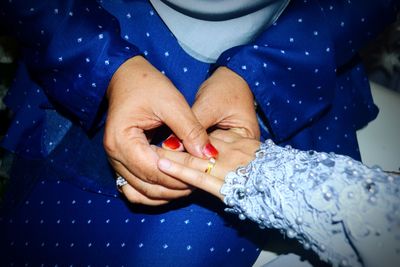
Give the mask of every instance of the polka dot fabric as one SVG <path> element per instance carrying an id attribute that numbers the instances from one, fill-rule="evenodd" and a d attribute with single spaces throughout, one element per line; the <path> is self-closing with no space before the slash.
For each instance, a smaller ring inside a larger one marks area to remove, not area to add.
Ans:
<path id="1" fill-rule="evenodd" d="M 250 45 L 239 46 L 227 51 L 218 59 L 217 66 L 226 66 L 242 76 L 252 89 L 262 117 L 263 135 L 281 144 L 290 144 L 297 148 L 306 150 L 310 148 L 319 151 L 331 151 L 360 159 L 355 132 L 376 117 L 378 111 L 371 98 L 369 84 L 357 54 L 361 48 L 395 18 L 398 3 L 394 1 L 368 1 L 368 5 L 363 1 L 292 1 L 276 23 L 261 35 Z"/>
<path id="2" fill-rule="evenodd" d="M 204 201 L 205 196 L 199 192 L 193 197 L 177 201 L 172 205 L 161 209 L 128 207 L 115 189 L 115 178 L 102 146 L 103 126 L 106 110 L 104 96 L 108 83 L 116 69 L 127 59 L 139 54 L 147 58 L 154 66 L 171 79 L 191 105 L 198 88 L 215 67 L 222 65 L 231 68 L 248 82 L 255 96 L 263 138 L 271 138 L 279 144 L 290 144 L 297 148 L 336 152 L 359 158 L 355 131 L 376 116 L 377 110 L 370 95 L 368 81 L 356 56 L 356 51 L 383 28 L 394 16 L 396 1 L 379 1 L 366 5 L 366 1 L 292 1 L 277 22 L 250 44 L 230 49 L 221 56 L 216 65 L 200 62 L 186 54 L 147 1 L 72 1 L 25 1 L 11 0 L 0 2 L 1 29 L 15 35 L 23 45 L 21 63 L 14 83 L 6 100 L 14 115 L 13 122 L 1 145 L 17 154 L 4 210 L 0 218 L 1 240 L 0 259 L 2 266 L 236 266 L 251 266 L 259 253 L 253 235 L 263 239 L 258 230 L 240 222 L 234 225 L 216 200 Z M 159 131 L 155 137 L 156 143 L 168 136 L 168 132 Z M 379 14 L 377 20 L 370 14 Z"/>
<path id="3" fill-rule="evenodd" d="M 246 237 L 255 229 L 255 225 L 248 226 L 228 227 L 231 221 L 236 224 L 236 218 L 205 209 L 201 206 L 211 200 L 198 200 L 194 197 L 184 203 L 169 208 L 160 208 L 146 209 L 130 206 L 118 198 L 110 197 L 95 193 L 88 193 L 71 184 L 59 181 L 39 181 L 29 198 L 22 203 L 20 208 L 8 216 L 0 216 L 0 242 L 1 266 L 150 266 L 251 266 L 261 251 Z M 222 206 L 218 206 L 219 213 L 223 212 Z M 189 202 L 198 202 L 198 204 L 189 204 Z"/>

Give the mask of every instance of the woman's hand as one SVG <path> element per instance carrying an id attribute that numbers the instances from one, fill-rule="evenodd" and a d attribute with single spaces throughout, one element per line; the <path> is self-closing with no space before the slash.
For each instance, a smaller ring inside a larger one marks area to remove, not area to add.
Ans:
<path id="1" fill-rule="evenodd" d="M 107 93 L 109 105 L 104 137 L 104 146 L 111 164 L 117 173 L 126 179 L 129 183 L 120 189 L 131 202 L 152 205 L 158 205 L 166 203 L 170 200 L 187 195 L 191 192 L 187 185 L 158 170 L 157 165 L 158 156 L 151 148 L 145 133 L 165 124 L 170 128 L 182 142 L 188 152 L 200 158 L 215 157 L 215 150 L 209 142 L 208 136 L 205 130 L 196 118 L 182 95 L 167 77 L 161 73 L 141 56 L 136 56 L 125 62 L 115 73 L 109 85 Z"/>
<path id="2" fill-rule="evenodd" d="M 210 139 L 220 153 L 214 167 L 209 174 L 204 173 L 209 164 L 208 160 L 195 157 L 185 152 L 180 152 L 163 149 L 153 146 L 153 148 L 161 158 L 158 161 L 158 166 L 161 171 L 186 183 L 210 193 L 222 200 L 223 196 L 219 193 L 224 182 L 224 178 L 228 172 L 234 170 L 240 166 L 246 166 L 254 157 L 254 153 L 260 147 L 260 142 L 254 139 L 242 137 L 235 128 L 230 130 L 216 130 L 210 134 Z"/>
<path id="3" fill-rule="evenodd" d="M 236 73 L 225 67 L 220 67 L 201 85 L 196 97 L 196 99 L 192 107 L 193 112 L 203 127 L 207 129 L 214 126 L 221 129 L 227 129 L 236 128 L 239 134 L 245 137 L 259 139 L 260 133 L 254 105 L 254 100 L 253 95 L 246 81 Z"/>

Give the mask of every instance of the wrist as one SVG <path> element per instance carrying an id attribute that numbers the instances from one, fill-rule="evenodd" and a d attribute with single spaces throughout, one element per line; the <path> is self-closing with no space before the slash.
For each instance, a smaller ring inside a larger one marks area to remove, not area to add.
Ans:
<path id="1" fill-rule="evenodd" d="M 106 96 L 108 100 L 112 97 L 112 93 L 116 87 L 115 84 L 119 83 L 122 80 L 126 79 L 127 76 L 132 75 L 133 71 L 135 71 L 140 68 L 139 67 L 144 65 L 147 61 L 144 57 L 140 55 L 135 55 L 137 56 L 132 57 L 127 60 L 122 64 L 120 66 L 114 73 L 111 79 L 106 92 Z"/>

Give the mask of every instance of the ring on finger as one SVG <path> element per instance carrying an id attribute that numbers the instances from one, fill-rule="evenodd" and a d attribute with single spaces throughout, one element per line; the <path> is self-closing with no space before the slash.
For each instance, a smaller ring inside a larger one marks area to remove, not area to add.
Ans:
<path id="1" fill-rule="evenodd" d="M 215 158 L 211 157 L 208 161 L 208 164 L 206 170 L 205 168 L 205 173 L 208 174 L 210 174 L 212 170 L 215 166 L 216 162 Z"/>
<path id="2" fill-rule="evenodd" d="M 128 184 L 127 180 L 121 176 L 119 174 L 116 179 L 116 185 L 118 189 L 121 189 L 122 187 L 123 186 L 127 184 Z"/>

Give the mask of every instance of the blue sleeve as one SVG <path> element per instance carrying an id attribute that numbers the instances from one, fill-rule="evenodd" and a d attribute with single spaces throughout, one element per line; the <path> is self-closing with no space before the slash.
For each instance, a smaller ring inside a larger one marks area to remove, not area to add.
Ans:
<path id="1" fill-rule="evenodd" d="M 276 22 L 262 33 L 254 42 L 248 45 L 235 47 L 224 52 L 217 61 L 217 66 L 226 66 L 244 78 L 251 88 L 260 109 L 266 119 L 271 136 L 276 141 L 281 141 L 289 138 L 321 117 L 331 106 L 334 98 L 336 82 L 336 72 L 340 65 L 349 61 L 364 44 L 382 30 L 394 17 L 394 1 L 367 1 L 356 1 L 292 1 Z M 379 14 L 370 16 L 378 10 Z M 352 47 L 348 48 L 350 38 Z"/>
<path id="2" fill-rule="evenodd" d="M 96 1 L 21 1 L 1 1 L 0 6 L 1 26 L 2 30 L 16 37 L 21 45 L 23 53 L 22 57 L 28 67 L 32 79 L 42 87 L 54 108 L 76 121 L 86 130 L 90 130 L 94 128 L 104 113 L 103 106 L 105 93 L 112 75 L 123 62 L 139 53 L 138 49 L 120 37 L 119 25 L 115 18 L 101 7 Z"/>

